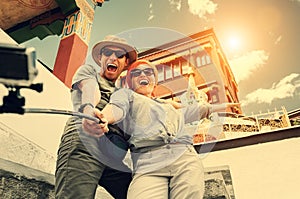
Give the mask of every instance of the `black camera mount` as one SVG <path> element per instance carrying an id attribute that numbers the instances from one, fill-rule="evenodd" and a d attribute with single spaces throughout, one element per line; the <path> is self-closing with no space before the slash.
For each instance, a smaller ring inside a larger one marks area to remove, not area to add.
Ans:
<path id="1" fill-rule="evenodd" d="M 3 104 L 0 108 L 0 114 L 3 113 L 15 113 L 19 114 L 30 113 L 36 113 L 55 114 L 59 114 L 76 116 L 94 121 L 98 123 L 103 123 L 101 120 L 95 117 L 78 112 L 63 110 L 52 109 L 34 108 L 22 108 L 25 104 L 25 99 L 24 97 L 20 95 L 20 89 L 22 88 L 26 88 L 34 90 L 38 92 L 42 92 L 43 88 L 43 84 L 42 83 L 38 83 L 36 84 L 32 84 L 29 86 L 9 86 L 5 85 L 10 93 L 8 95 L 3 97 Z"/>
<path id="2" fill-rule="evenodd" d="M 4 105 L 0 106 L 0 113 L 13 113 L 24 114 L 25 111 L 23 107 L 25 104 L 25 99 L 24 97 L 20 95 L 20 89 L 25 88 L 31 89 L 36 91 L 38 92 L 42 92 L 43 88 L 43 84 L 42 83 L 38 83 L 36 84 L 32 84 L 29 86 L 11 86 L 5 85 L 5 86 L 8 90 L 8 95 L 3 97 L 3 104 Z"/>

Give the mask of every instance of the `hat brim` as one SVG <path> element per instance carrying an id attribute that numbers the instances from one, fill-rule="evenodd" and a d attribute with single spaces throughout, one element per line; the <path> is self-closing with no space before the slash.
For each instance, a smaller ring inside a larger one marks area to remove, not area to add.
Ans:
<path id="1" fill-rule="evenodd" d="M 124 49 L 128 54 L 129 63 L 128 64 L 124 69 L 124 70 L 128 70 L 127 69 L 131 63 L 133 63 L 137 58 L 137 53 L 135 49 L 131 46 L 126 44 L 121 43 L 112 41 L 102 41 L 98 43 L 93 47 L 92 54 L 92 56 L 95 62 L 100 66 L 101 66 L 100 62 L 99 61 L 99 56 L 102 48 L 106 47 L 107 46 L 115 46 Z"/>

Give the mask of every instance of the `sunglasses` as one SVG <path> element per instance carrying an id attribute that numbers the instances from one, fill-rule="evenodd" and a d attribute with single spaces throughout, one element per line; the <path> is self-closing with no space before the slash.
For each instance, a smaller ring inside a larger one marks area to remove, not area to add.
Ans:
<path id="1" fill-rule="evenodd" d="M 134 69 L 130 71 L 131 78 L 132 77 L 136 77 L 140 76 L 142 72 L 147 76 L 150 76 L 154 74 L 154 69 L 152 68 L 146 68 L 142 70 L 140 69 Z"/>
<path id="2" fill-rule="evenodd" d="M 110 56 L 114 53 L 116 57 L 120 59 L 126 56 L 127 53 L 125 51 L 119 50 L 114 50 L 105 48 L 102 50 L 102 54 L 103 54 L 107 57 L 108 57 Z"/>

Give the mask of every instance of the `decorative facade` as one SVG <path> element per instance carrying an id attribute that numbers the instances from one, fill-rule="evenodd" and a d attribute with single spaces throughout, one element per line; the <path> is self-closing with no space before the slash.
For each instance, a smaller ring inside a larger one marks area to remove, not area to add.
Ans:
<path id="1" fill-rule="evenodd" d="M 213 104 L 228 103 L 232 102 L 239 103 L 238 94 L 238 86 L 225 55 L 215 34 L 212 28 L 192 35 L 142 52 L 138 54 L 139 59 L 145 59 L 155 64 L 158 71 L 158 85 L 155 90 L 155 96 L 166 99 L 171 98 L 184 104 L 189 104 L 204 101 Z M 187 125 L 186 130 L 195 131 L 194 138 L 194 144 L 215 140 L 231 139 L 241 137 L 257 134 L 276 129 L 291 126 L 284 106 L 281 111 L 276 111 L 271 113 L 251 116 L 244 116 L 240 107 L 238 106 L 233 108 L 228 108 L 212 115 L 210 119 L 205 119 Z M 125 85 L 125 78 L 121 77 L 121 85 Z"/>
<path id="2" fill-rule="evenodd" d="M 229 102 L 240 102 L 237 95 L 238 87 L 228 62 L 223 52 L 213 29 L 209 29 L 175 41 L 142 52 L 138 54 L 139 59 L 145 59 L 151 61 L 156 65 L 158 72 L 158 85 L 155 91 L 155 96 L 167 99 L 170 98 L 186 103 L 190 103 L 194 100 L 205 100 L 212 104 L 215 104 Z M 229 109 L 225 111 L 240 114 L 243 112 L 240 107 Z M 124 77 L 120 82 L 125 82 Z"/>

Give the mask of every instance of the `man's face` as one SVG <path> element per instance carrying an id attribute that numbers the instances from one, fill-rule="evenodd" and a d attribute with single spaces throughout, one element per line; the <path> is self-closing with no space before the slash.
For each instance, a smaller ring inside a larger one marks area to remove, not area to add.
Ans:
<path id="1" fill-rule="evenodd" d="M 126 57 L 126 51 L 123 49 L 118 47 L 112 46 L 105 46 L 101 51 L 101 53 L 99 57 L 100 59 L 102 70 L 103 70 L 101 76 L 111 81 L 116 81 L 119 76 L 122 72 L 124 68 L 125 67 L 126 67 L 128 63 L 128 59 Z"/>
<path id="2" fill-rule="evenodd" d="M 146 96 L 151 97 L 153 91 L 155 86 L 155 76 L 154 71 L 152 67 L 147 65 L 148 64 L 142 64 L 140 65 L 134 69 L 131 70 L 130 73 L 132 83 L 132 87 L 131 89 L 138 93 Z"/>

